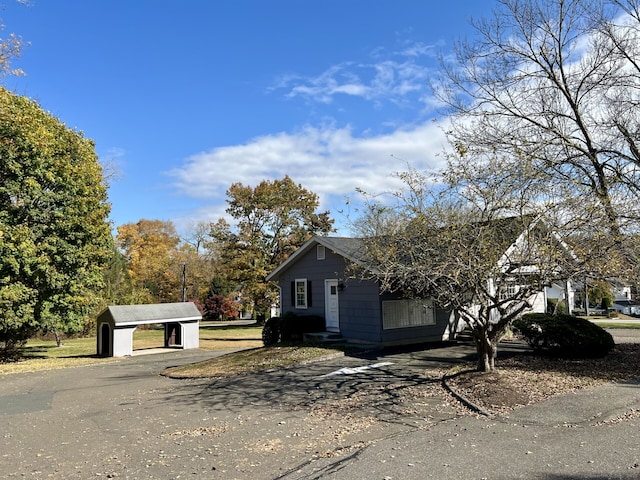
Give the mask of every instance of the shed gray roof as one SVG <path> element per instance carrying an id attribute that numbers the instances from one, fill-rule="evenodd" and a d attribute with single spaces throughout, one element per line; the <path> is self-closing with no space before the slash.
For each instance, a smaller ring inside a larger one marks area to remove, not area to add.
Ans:
<path id="1" fill-rule="evenodd" d="M 127 305 L 109 306 L 98 315 L 98 321 L 110 320 L 116 325 L 130 325 L 143 324 L 164 323 L 172 321 L 193 321 L 202 319 L 201 313 L 193 302 L 179 302 L 177 303 L 145 304 L 146 305 Z"/>

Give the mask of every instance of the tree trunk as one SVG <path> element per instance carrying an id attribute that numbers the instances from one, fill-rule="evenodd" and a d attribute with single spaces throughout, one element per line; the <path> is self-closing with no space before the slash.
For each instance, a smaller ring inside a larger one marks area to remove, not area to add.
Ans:
<path id="1" fill-rule="evenodd" d="M 478 359 L 477 362 L 477 370 L 483 372 L 489 372 L 494 370 L 495 366 L 495 357 L 497 353 L 497 342 L 496 342 L 485 337 L 483 338 L 476 339 L 476 346 Z"/>
<path id="2" fill-rule="evenodd" d="M 56 341 L 56 345 L 57 347 L 61 347 L 62 345 L 62 340 L 60 334 L 57 330 L 54 330 L 54 336 Z"/>

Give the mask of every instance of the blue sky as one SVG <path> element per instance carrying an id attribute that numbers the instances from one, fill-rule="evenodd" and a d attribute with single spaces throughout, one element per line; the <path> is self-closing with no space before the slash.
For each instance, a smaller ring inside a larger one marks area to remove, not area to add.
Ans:
<path id="1" fill-rule="evenodd" d="M 357 188 L 376 194 L 394 186 L 393 173 L 407 168 L 438 168 L 444 143 L 436 118 L 427 82 L 437 69 L 437 54 L 451 52 L 452 40 L 469 34 L 468 18 L 488 15 L 495 3 L 491 0 L 237 0 L 229 1 L 207 0 L 30 0 L 28 6 L 7 0 L 0 12 L 5 28 L 0 37 L 13 32 L 30 44 L 13 66 L 24 69 L 26 77 L 4 79 L 7 88 L 34 99 L 68 126 L 79 130 L 96 142 L 96 150 L 102 161 L 116 166 L 119 173 L 111 182 L 109 192 L 114 226 L 146 219 L 172 220 L 183 233 L 197 221 L 213 221 L 225 215 L 225 192 L 234 181 L 254 186 L 263 180 L 288 176 L 320 196 L 322 209 L 329 209 L 341 227 L 340 234 L 350 233 L 340 213 L 348 201 L 357 204 Z"/>

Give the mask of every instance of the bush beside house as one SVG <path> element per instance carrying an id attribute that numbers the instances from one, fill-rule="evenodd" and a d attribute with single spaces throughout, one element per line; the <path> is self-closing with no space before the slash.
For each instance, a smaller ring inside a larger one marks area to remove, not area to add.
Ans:
<path id="1" fill-rule="evenodd" d="M 602 328 L 587 320 L 578 317 L 567 315 L 556 315 L 537 313 L 524 315 L 513 323 L 514 328 L 536 352 L 563 358 L 593 358 L 605 356 L 614 348 L 615 343 L 611 335 Z"/>
<path id="2" fill-rule="evenodd" d="M 289 312 L 280 317 L 272 317 L 265 322 L 262 333 L 263 345 L 268 346 L 281 342 L 301 342 L 305 333 L 320 332 L 325 330 L 325 320 L 323 317 L 311 315 L 305 316 L 299 316 Z"/>

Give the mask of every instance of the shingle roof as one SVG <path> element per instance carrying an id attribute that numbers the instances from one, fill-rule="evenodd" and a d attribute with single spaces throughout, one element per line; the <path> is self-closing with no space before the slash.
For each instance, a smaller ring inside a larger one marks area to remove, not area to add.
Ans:
<path id="1" fill-rule="evenodd" d="M 158 323 L 172 321 L 186 321 L 199 320 L 202 318 L 200 312 L 193 302 L 180 302 L 176 303 L 149 304 L 143 305 L 125 305 L 109 306 L 98 315 L 98 320 L 102 320 L 111 319 L 115 325 L 126 325 Z"/>
<path id="2" fill-rule="evenodd" d="M 266 277 L 267 281 L 276 280 L 281 272 L 285 271 L 289 266 L 293 264 L 299 256 L 303 255 L 316 245 L 320 244 L 351 261 L 366 266 L 366 244 L 364 239 L 360 238 L 315 236 L 305 243 L 271 273 Z M 544 224 L 531 215 L 526 215 L 519 217 L 506 217 L 469 225 L 460 230 L 464 233 L 467 228 L 471 231 L 479 226 L 487 227 L 493 234 L 492 238 L 498 248 L 493 249 L 493 254 L 497 258 L 489 259 L 497 262 L 499 258 L 519 237 L 526 229 L 534 225 L 540 228 L 547 228 Z M 431 237 L 438 234 L 437 229 L 425 237 Z"/>
<path id="3" fill-rule="evenodd" d="M 364 250 L 364 240 L 359 238 L 339 237 L 314 237 L 318 243 L 352 261 L 357 261 L 362 258 Z"/>
<path id="4" fill-rule="evenodd" d="M 640 305 L 640 302 L 632 300 L 616 300 L 612 303 L 622 306 L 636 306 Z"/>

